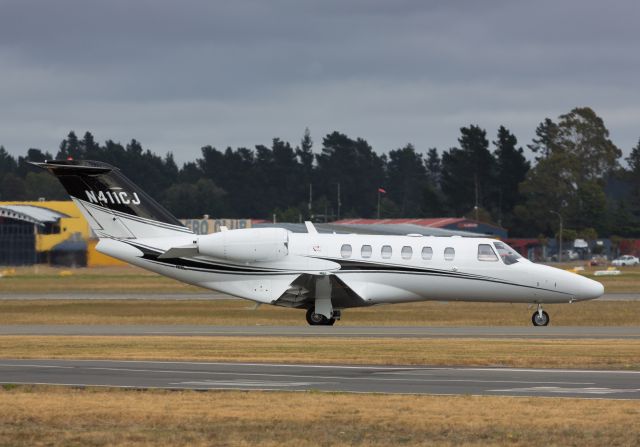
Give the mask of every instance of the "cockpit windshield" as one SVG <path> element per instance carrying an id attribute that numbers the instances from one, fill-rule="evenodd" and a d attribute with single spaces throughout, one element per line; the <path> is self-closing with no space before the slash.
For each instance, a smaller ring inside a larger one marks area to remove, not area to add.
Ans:
<path id="1" fill-rule="evenodd" d="M 516 263 L 522 256 L 516 251 L 512 248 L 506 244 L 502 242 L 494 242 L 494 245 L 497 250 L 500 257 L 506 265 L 510 265 Z"/>

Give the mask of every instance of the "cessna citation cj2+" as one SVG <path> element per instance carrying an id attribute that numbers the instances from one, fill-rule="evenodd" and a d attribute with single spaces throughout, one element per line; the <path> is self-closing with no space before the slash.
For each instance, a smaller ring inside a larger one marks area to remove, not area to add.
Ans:
<path id="1" fill-rule="evenodd" d="M 598 298 L 603 294 L 603 284 L 572 273 L 528 261 L 503 242 L 487 238 L 393 236 L 383 235 L 319 234 L 311 223 L 307 223 L 307 233 L 294 233 L 282 228 L 256 228 L 233 230 L 206 235 L 196 235 L 127 178 L 115 167 L 101 162 L 64 160 L 33 163 L 48 170 L 60 180 L 99 238 L 98 251 L 126 262 L 180 281 L 261 303 L 304 309 L 310 325 L 332 325 L 346 308 L 427 300 L 528 303 L 538 305 L 531 319 L 535 326 L 547 326 L 550 316 L 541 308 L 544 303 L 567 303 Z"/>

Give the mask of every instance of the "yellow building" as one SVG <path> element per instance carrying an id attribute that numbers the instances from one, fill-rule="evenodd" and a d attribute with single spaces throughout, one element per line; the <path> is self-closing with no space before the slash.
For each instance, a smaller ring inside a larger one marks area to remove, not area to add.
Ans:
<path id="1" fill-rule="evenodd" d="M 36 262 L 60 263 L 65 264 L 94 266 L 113 265 L 125 265 L 120 261 L 102 254 L 95 250 L 97 240 L 91 231 L 88 224 L 76 206 L 72 201 L 9 201 L 0 203 L 0 217 L 4 218 L 3 222 L 8 221 L 21 221 L 33 224 L 35 241 Z"/>

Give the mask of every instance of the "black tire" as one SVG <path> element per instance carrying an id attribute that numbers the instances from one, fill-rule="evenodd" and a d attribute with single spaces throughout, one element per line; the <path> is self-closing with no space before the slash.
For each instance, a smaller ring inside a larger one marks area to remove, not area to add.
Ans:
<path id="1" fill-rule="evenodd" d="M 306 319 L 309 325 L 326 325 L 333 326 L 336 320 L 335 318 L 328 319 L 323 315 L 317 314 L 314 312 L 315 308 L 309 308 L 306 313 Z"/>
<path id="2" fill-rule="evenodd" d="M 307 311 L 306 315 L 306 319 L 309 325 L 326 325 L 327 319 L 324 315 L 317 314 L 314 312 L 315 308 L 309 308 Z"/>
<path id="3" fill-rule="evenodd" d="M 535 311 L 532 316 L 532 322 L 534 326 L 546 326 L 549 324 L 550 320 L 549 316 L 547 312 L 543 310 L 542 313 L 542 318 L 539 314 L 538 311 Z"/>

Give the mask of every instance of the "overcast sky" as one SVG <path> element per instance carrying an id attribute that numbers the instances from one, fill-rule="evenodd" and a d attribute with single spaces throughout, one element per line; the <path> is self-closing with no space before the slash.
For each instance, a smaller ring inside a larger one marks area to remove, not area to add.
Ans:
<path id="1" fill-rule="evenodd" d="M 100 143 L 109 138 L 123 142 L 135 138 L 160 155 L 172 151 L 181 163 L 195 158 L 205 144 L 220 148 L 268 144 L 274 136 L 297 143 L 308 125 L 318 151 L 324 134 L 336 130 L 368 140 L 377 151 L 384 152 L 412 142 L 420 152 L 435 146 L 442 150 L 456 145 L 460 127 L 473 123 L 486 128 L 492 140 L 501 123 L 514 132 L 523 146 L 529 142 L 538 123 L 546 117 L 554 118 L 576 106 L 591 106 L 605 121 L 614 142 L 627 154 L 640 135 L 640 1 L 512 1 L 285 0 L 277 1 L 55 0 L 0 0 L 0 143 L 11 153 L 22 156 L 30 146 L 56 152 L 61 139 L 72 129 L 80 135 L 89 129 Z"/>

